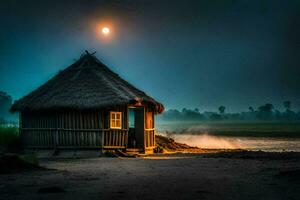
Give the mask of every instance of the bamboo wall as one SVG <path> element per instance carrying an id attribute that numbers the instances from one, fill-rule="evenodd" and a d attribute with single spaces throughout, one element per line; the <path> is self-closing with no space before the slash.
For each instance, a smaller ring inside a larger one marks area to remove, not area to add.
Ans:
<path id="1" fill-rule="evenodd" d="M 102 110 L 80 111 L 47 112 L 22 113 L 21 116 L 20 124 L 23 147 L 34 148 L 126 148 L 128 140 L 128 114 L 127 106 L 122 107 L 118 107 Z M 154 112 L 151 108 L 145 107 L 144 118 L 144 133 L 143 133 L 144 148 L 151 148 L 155 146 Z M 118 111 L 122 112 L 122 129 L 110 129 L 109 124 L 109 115 L 110 111 Z"/>
<path id="2" fill-rule="evenodd" d="M 119 107 L 111 108 L 112 111 L 121 111 L 123 115 L 122 117 L 123 121 L 122 128 L 121 130 L 109 130 L 109 114 L 110 110 L 74 111 L 54 112 L 49 112 L 43 113 L 39 112 L 31 113 L 22 113 L 21 116 L 22 121 L 20 125 L 21 128 L 22 142 L 25 147 L 42 148 L 101 148 L 105 147 L 113 148 L 114 146 L 117 148 L 124 148 L 127 143 L 128 126 L 127 119 L 127 107 Z"/>

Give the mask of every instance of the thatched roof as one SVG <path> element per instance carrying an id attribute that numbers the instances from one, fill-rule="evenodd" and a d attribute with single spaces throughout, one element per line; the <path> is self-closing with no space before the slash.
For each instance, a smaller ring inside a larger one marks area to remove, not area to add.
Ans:
<path id="1" fill-rule="evenodd" d="M 11 109 L 12 112 L 19 111 L 35 111 L 61 109 L 95 109 L 120 105 L 134 104 L 139 103 L 153 107 L 157 113 L 162 112 L 164 108 L 162 104 L 159 103 L 152 98 L 123 79 L 117 74 L 112 71 L 94 56 L 87 52 L 81 56 L 79 60 L 59 73 L 37 89 L 14 103 Z"/>

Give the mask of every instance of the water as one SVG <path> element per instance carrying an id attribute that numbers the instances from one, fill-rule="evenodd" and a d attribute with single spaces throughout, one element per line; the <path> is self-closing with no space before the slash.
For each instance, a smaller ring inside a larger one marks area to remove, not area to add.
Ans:
<path id="1" fill-rule="evenodd" d="M 287 125 L 261 124 L 249 124 L 245 125 L 237 124 L 236 126 L 232 123 L 228 125 L 212 124 L 188 124 L 172 123 L 168 124 L 158 125 L 158 133 L 172 138 L 178 142 L 187 144 L 191 146 L 196 146 L 201 148 L 216 149 L 244 149 L 251 150 L 274 151 L 291 151 L 300 152 L 300 135 L 297 130 L 292 134 L 286 134 L 282 128 L 284 126 L 289 128 L 290 132 L 292 127 Z M 262 131 L 257 127 L 262 127 L 269 130 L 267 131 Z M 231 134 L 230 130 L 236 131 L 237 127 L 240 131 Z M 205 129 L 199 128 L 200 127 L 205 127 Z M 275 129 L 271 129 L 272 127 L 276 127 Z M 218 135 L 214 133 L 218 131 Z M 251 131 L 255 129 L 252 134 Z"/>

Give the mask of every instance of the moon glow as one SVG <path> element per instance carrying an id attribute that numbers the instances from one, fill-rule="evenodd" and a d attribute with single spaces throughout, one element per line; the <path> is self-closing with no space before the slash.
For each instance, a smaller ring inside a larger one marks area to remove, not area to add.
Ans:
<path id="1" fill-rule="evenodd" d="M 104 27 L 102 28 L 102 32 L 104 35 L 108 35 L 110 33 L 110 29 L 108 27 Z"/>

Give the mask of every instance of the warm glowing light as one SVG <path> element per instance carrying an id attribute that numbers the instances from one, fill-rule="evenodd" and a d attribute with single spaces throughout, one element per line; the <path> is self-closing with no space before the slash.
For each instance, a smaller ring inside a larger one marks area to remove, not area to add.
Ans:
<path id="1" fill-rule="evenodd" d="M 102 33 L 106 35 L 108 35 L 110 33 L 110 29 L 107 27 L 103 27 L 102 29 Z"/>

